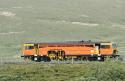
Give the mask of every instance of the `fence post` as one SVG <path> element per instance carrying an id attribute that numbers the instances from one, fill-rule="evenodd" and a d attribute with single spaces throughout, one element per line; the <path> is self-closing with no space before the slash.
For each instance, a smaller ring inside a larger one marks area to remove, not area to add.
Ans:
<path id="1" fill-rule="evenodd" d="M 72 65 L 74 62 L 74 60 L 72 56 Z"/>

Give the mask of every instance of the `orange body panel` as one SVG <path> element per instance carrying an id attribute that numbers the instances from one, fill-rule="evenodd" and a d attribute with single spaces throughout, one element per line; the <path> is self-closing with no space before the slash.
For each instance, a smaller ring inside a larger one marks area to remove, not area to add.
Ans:
<path id="1" fill-rule="evenodd" d="M 92 54 L 91 50 L 95 50 L 95 48 L 89 47 L 79 47 L 75 46 L 77 47 L 48 47 L 40 48 L 39 50 L 39 54 L 43 55 L 41 54 L 46 55 L 48 54 L 46 53 L 50 50 L 57 49 L 64 50 L 66 55 L 85 55 Z"/>
<path id="2" fill-rule="evenodd" d="M 66 44 L 68 45 L 64 44 L 65 45 L 61 44 L 63 45 L 59 44 L 61 45 L 56 44 L 58 45 L 54 44 L 55 45 L 47 44 L 38 44 L 37 50 L 35 49 L 37 48 L 29 49 L 30 50 L 23 49 L 23 54 L 26 55 L 36 55 L 36 54 L 41 56 L 46 55 L 48 55 L 48 51 L 53 50 L 62 50 L 66 53 L 64 54 L 68 56 L 73 55 L 77 55 L 75 56 L 84 55 L 98 54 L 107 55 L 112 55 L 113 54 L 113 50 L 114 50 L 111 43 L 107 44 L 110 45 L 109 48 L 103 48 L 99 47 L 97 51 L 96 47 L 94 43 L 92 44 L 83 44 L 79 43 L 81 44 L 75 44 L 77 45 L 73 44 L 75 45 L 68 44 L 70 45 Z M 37 53 L 35 52 L 37 51 Z"/>
<path id="3" fill-rule="evenodd" d="M 23 51 L 24 55 L 34 55 L 35 54 L 35 50 L 34 49 L 32 50 L 25 50 Z"/>
<path id="4" fill-rule="evenodd" d="M 100 54 L 105 55 L 111 55 L 113 53 L 113 49 L 109 48 L 111 49 L 100 49 Z"/>

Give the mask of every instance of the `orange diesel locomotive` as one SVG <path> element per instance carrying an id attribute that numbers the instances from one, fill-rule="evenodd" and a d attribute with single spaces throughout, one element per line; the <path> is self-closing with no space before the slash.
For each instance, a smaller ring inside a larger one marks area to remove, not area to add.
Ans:
<path id="1" fill-rule="evenodd" d="M 84 40 L 80 41 L 76 41 L 62 42 L 56 42 L 40 43 L 25 43 L 23 46 L 23 53 L 22 57 L 24 57 L 24 59 L 29 59 L 35 61 L 43 61 L 60 60 L 65 60 L 73 58 L 73 59 L 80 60 L 93 60 L 104 61 L 106 57 L 109 57 L 114 58 L 118 56 L 117 54 L 118 50 L 117 52 L 117 47 L 115 43 L 109 42 L 100 42 L 102 41 L 98 42 L 90 41 L 91 40 L 87 41 L 83 41 Z"/>

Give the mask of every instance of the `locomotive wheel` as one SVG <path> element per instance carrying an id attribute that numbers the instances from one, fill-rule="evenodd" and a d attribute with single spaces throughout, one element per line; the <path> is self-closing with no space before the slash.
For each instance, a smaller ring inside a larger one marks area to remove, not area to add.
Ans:
<path id="1" fill-rule="evenodd" d="M 48 57 L 52 60 L 63 60 L 65 57 L 65 51 L 61 50 L 50 50 L 52 51 L 48 51 Z"/>
<path id="2" fill-rule="evenodd" d="M 54 54 L 49 54 L 48 57 L 53 60 L 57 59 L 56 58 L 56 55 Z"/>

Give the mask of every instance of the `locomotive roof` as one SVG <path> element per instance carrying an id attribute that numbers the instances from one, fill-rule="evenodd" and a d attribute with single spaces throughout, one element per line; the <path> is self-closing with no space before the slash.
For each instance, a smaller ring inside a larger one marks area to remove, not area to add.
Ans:
<path id="1" fill-rule="evenodd" d="M 109 41 L 90 41 L 92 40 L 85 41 L 81 40 L 83 41 L 72 41 L 60 42 L 39 42 L 41 43 L 35 42 L 36 43 L 32 42 L 25 43 L 27 44 L 44 44 L 55 45 L 56 43 L 56 45 L 69 44 L 94 44 L 107 43 L 112 43 Z"/>

